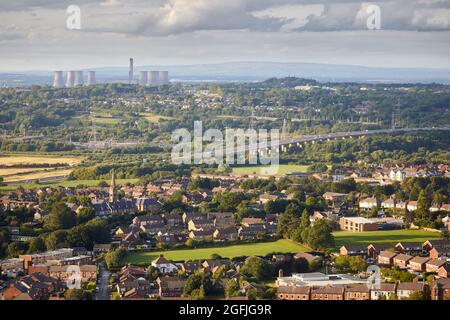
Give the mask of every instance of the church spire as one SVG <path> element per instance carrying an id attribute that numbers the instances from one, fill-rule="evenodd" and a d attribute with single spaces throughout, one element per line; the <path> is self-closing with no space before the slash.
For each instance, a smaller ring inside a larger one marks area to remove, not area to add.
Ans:
<path id="1" fill-rule="evenodd" d="M 115 171 L 113 168 L 109 193 L 110 202 L 115 202 L 116 200 L 116 182 L 115 175 Z"/>

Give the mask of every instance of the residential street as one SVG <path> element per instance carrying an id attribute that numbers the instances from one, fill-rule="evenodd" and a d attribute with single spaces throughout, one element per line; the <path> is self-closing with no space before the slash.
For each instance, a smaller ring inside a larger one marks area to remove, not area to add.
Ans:
<path id="1" fill-rule="evenodd" d="M 95 296 L 95 300 L 108 300 L 110 299 L 110 295 L 109 282 L 110 272 L 106 270 L 104 263 L 103 261 L 101 264 L 100 262 L 100 272 L 98 278 L 97 287 L 98 285 L 99 289 Z"/>

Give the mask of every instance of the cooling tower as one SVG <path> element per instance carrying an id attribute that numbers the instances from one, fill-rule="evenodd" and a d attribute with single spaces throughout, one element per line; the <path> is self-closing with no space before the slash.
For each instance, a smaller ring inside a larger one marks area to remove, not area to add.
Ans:
<path id="1" fill-rule="evenodd" d="M 148 85 L 151 86 L 158 86 L 159 84 L 159 72 L 157 71 L 149 71 L 148 74 Z"/>
<path id="2" fill-rule="evenodd" d="M 83 84 L 83 71 L 76 71 L 75 73 L 74 86 L 82 86 Z"/>
<path id="3" fill-rule="evenodd" d="M 139 84 L 144 86 L 147 85 L 148 79 L 148 72 L 146 71 L 140 71 L 139 80 Z"/>
<path id="4" fill-rule="evenodd" d="M 159 84 L 161 85 L 165 85 L 169 84 L 169 76 L 168 71 L 160 71 L 159 74 Z"/>
<path id="5" fill-rule="evenodd" d="M 68 71 L 67 74 L 66 83 L 66 87 L 73 87 L 75 83 L 75 71 Z"/>
<path id="6" fill-rule="evenodd" d="M 87 78 L 87 84 L 88 86 L 93 85 L 97 84 L 96 83 L 96 72 L 94 71 L 88 71 Z"/>
<path id="7" fill-rule="evenodd" d="M 55 71 L 54 74 L 54 78 L 53 87 L 57 88 L 61 88 L 64 87 L 63 74 L 63 72 L 61 71 Z"/>

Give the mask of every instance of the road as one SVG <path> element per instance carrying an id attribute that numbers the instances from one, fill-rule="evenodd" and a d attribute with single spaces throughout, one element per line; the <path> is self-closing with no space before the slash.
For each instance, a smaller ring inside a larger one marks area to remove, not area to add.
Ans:
<path id="1" fill-rule="evenodd" d="M 100 272 L 98 278 L 97 287 L 98 285 L 99 289 L 95 296 L 95 300 L 110 300 L 110 291 L 109 284 L 110 272 L 106 270 L 104 263 L 103 261 L 101 264 L 100 262 Z"/>

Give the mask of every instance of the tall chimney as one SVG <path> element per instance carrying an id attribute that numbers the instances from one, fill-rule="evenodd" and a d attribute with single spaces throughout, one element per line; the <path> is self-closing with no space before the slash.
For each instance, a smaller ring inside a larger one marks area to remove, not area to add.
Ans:
<path id="1" fill-rule="evenodd" d="M 61 71 L 56 71 L 55 70 L 54 75 L 53 87 L 57 88 L 61 88 L 64 87 L 63 74 L 63 72 Z"/>
<path id="2" fill-rule="evenodd" d="M 133 58 L 130 58 L 129 71 L 129 82 L 130 84 L 133 83 L 134 71 L 134 62 Z"/>
<path id="3" fill-rule="evenodd" d="M 75 82 L 75 71 L 68 71 L 67 74 L 66 83 L 66 87 L 73 87 Z"/>
<path id="4" fill-rule="evenodd" d="M 87 84 L 88 86 L 95 85 L 96 83 L 96 72 L 94 71 L 88 71 L 87 80 Z"/>
<path id="5" fill-rule="evenodd" d="M 74 86 L 82 86 L 84 81 L 83 78 L 83 71 L 76 71 L 75 73 Z"/>

